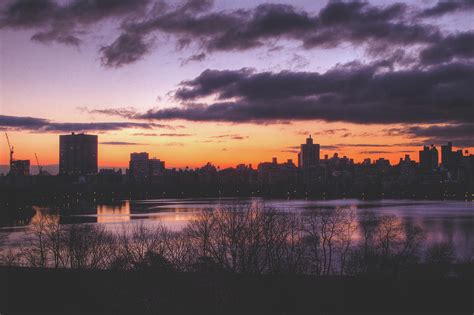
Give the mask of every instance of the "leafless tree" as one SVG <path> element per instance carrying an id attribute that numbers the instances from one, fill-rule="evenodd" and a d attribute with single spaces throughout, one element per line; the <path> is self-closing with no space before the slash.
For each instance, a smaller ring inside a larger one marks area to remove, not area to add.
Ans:
<path id="1" fill-rule="evenodd" d="M 319 275 L 328 275 L 338 271 L 340 274 L 345 266 L 348 252 L 352 242 L 352 238 L 356 228 L 354 214 L 350 209 L 340 208 L 335 209 L 320 209 L 312 211 L 306 214 L 306 224 L 305 228 L 307 235 L 306 241 L 309 245 L 312 251 L 310 254 L 311 260 L 313 261 L 315 273 Z M 339 263 L 339 267 L 335 267 L 335 261 Z"/>
<path id="2" fill-rule="evenodd" d="M 147 261 L 151 253 L 163 256 L 165 251 L 164 234 L 168 231 L 164 226 L 160 224 L 154 227 L 146 226 L 141 220 L 140 222 L 124 227 L 117 238 L 118 243 L 117 246 L 116 259 L 122 261 L 124 268 L 141 268 Z"/>
<path id="3" fill-rule="evenodd" d="M 166 231 L 163 233 L 164 255 L 173 266 L 177 270 L 184 271 L 188 270 L 190 266 L 194 263 L 195 258 L 193 255 L 192 245 L 189 239 L 185 233 L 172 231 Z"/>
<path id="4" fill-rule="evenodd" d="M 25 262 L 27 264 L 34 267 L 48 267 L 48 239 L 46 235 L 48 227 L 48 221 L 53 219 L 49 216 L 41 216 L 33 221 L 22 242 L 23 244 L 21 247 L 21 257 Z"/>
<path id="5" fill-rule="evenodd" d="M 63 243 L 65 248 L 66 259 L 63 260 L 68 262 L 70 268 L 75 269 L 100 269 L 107 268 L 110 262 L 109 260 L 112 255 L 111 251 L 114 247 L 114 238 L 112 234 L 106 230 L 105 226 L 97 224 L 73 224 L 64 229 Z"/>

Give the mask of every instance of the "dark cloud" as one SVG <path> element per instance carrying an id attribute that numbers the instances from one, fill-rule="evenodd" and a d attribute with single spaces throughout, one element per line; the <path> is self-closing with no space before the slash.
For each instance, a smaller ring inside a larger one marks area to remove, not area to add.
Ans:
<path id="1" fill-rule="evenodd" d="M 206 57 L 206 53 L 200 53 L 191 56 L 187 58 L 181 62 L 181 65 L 183 65 L 187 64 L 191 62 L 199 62 L 203 61 Z"/>
<path id="2" fill-rule="evenodd" d="M 186 137 L 193 136 L 193 134 L 179 133 L 161 133 L 163 134 L 159 134 L 159 136 L 166 137 Z"/>
<path id="3" fill-rule="evenodd" d="M 282 150 L 279 152 L 286 153 L 290 153 L 297 154 L 300 152 L 297 150 Z"/>
<path id="4" fill-rule="evenodd" d="M 135 109 L 131 107 L 127 108 L 117 108 L 95 109 L 90 109 L 86 107 L 78 107 L 77 109 L 83 112 L 85 112 L 91 114 L 97 114 L 111 116 L 115 116 L 132 119 L 138 113 Z"/>
<path id="5" fill-rule="evenodd" d="M 329 151 L 340 149 L 340 147 L 336 145 L 320 145 L 320 148 L 323 150 L 331 150 Z"/>
<path id="6" fill-rule="evenodd" d="M 30 117 L 10 116 L 0 115 L 0 128 L 6 130 L 16 130 L 38 132 L 69 132 L 92 131 L 107 131 L 120 130 L 130 128 L 135 128 L 152 129 L 156 127 L 156 124 L 152 123 L 122 122 L 104 122 L 82 123 L 74 123 L 54 122 L 46 119 Z"/>
<path id="7" fill-rule="evenodd" d="M 474 123 L 467 123 L 463 124 L 457 124 L 435 125 L 423 127 L 417 126 L 413 126 L 397 129 L 391 129 L 393 135 L 396 133 L 413 138 L 425 139 L 423 144 L 438 144 L 436 145 L 444 144 L 449 141 L 453 142 L 457 146 L 474 147 Z"/>
<path id="8" fill-rule="evenodd" d="M 102 47 L 100 51 L 102 54 L 102 64 L 107 67 L 120 67 L 134 62 L 138 60 L 143 56 L 147 54 L 150 50 L 150 43 L 146 42 L 143 36 L 131 33 L 124 33 L 111 45 Z"/>
<path id="9" fill-rule="evenodd" d="M 376 151 L 360 151 L 359 154 L 388 154 L 395 153 L 397 152 L 385 151 L 378 151 L 374 150 Z"/>
<path id="10" fill-rule="evenodd" d="M 368 155 L 375 154 L 388 154 L 405 153 L 410 153 L 417 152 L 413 150 L 409 150 L 391 151 L 385 151 L 381 150 L 379 151 L 375 150 L 373 150 L 368 151 L 360 151 L 359 154 L 370 154 Z"/>
<path id="11" fill-rule="evenodd" d="M 328 129 L 319 131 L 311 132 L 313 133 L 306 131 L 298 131 L 296 134 L 303 136 L 306 135 L 310 135 L 312 134 L 318 136 L 330 136 L 343 132 L 347 132 L 347 128 L 336 128 L 334 129 Z"/>
<path id="12" fill-rule="evenodd" d="M 127 108 L 117 108 L 95 109 L 90 109 L 87 107 L 76 107 L 79 111 L 91 114 L 96 114 L 108 116 L 115 116 L 130 119 L 134 119 L 138 112 L 137 110 L 131 107 Z M 186 128 L 182 125 L 175 125 L 161 124 L 153 123 L 153 128 L 157 128 L 173 130 Z M 157 136 L 159 134 L 153 133 L 146 133 L 148 134 L 141 133 L 137 133 L 133 135 Z"/>
<path id="13" fill-rule="evenodd" d="M 437 2 L 434 6 L 426 9 L 421 12 L 418 16 L 425 17 L 437 17 L 448 13 L 452 13 L 457 11 L 474 10 L 474 1 L 470 0 L 443 0 Z"/>
<path id="14" fill-rule="evenodd" d="M 46 119 L 30 117 L 12 116 L 0 115 L 0 127 L 8 129 L 12 128 L 13 129 L 17 128 L 18 129 L 40 129 L 45 126 L 49 125 L 50 122 Z"/>
<path id="15" fill-rule="evenodd" d="M 354 143 L 346 144 L 342 143 L 340 144 L 336 144 L 336 146 L 341 147 L 391 147 L 394 145 L 390 144 L 378 144 L 362 143 L 352 144 Z"/>
<path id="16" fill-rule="evenodd" d="M 420 54 L 420 61 L 425 64 L 437 64 L 445 62 L 449 62 L 456 58 L 469 59 L 474 57 L 474 32 L 472 31 L 448 36 L 423 50 Z"/>
<path id="17" fill-rule="evenodd" d="M 76 36 L 69 33 L 64 33 L 60 31 L 54 29 L 44 32 L 39 32 L 35 34 L 30 38 L 33 40 L 38 41 L 44 43 L 55 41 L 62 44 L 73 46 L 78 46 L 81 44 L 81 40 L 77 37 Z"/>
<path id="18" fill-rule="evenodd" d="M 11 0 L 3 3 L 0 7 L 0 28 L 20 28 L 33 29 L 39 32 L 32 36 L 32 40 L 36 40 L 44 43 L 51 42 L 57 42 L 69 45 L 78 45 L 81 41 L 78 35 L 86 33 L 90 30 L 87 27 L 110 18 L 124 18 L 143 11 L 149 3 L 149 0 L 74 0 L 67 2 L 48 0 Z"/>
<path id="19" fill-rule="evenodd" d="M 275 42 L 279 40 L 290 40 L 298 42 L 304 49 L 323 48 L 330 48 L 345 44 L 361 46 L 372 54 L 385 54 L 400 47 L 410 47 L 420 44 L 431 44 L 446 40 L 437 25 L 425 23 L 416 16 L 434 16 L 446 13 L 474 8 L 472 0 L 440 2 L 434 7 L 424 10 L 399 3 L 382 6 L 378 6 L 362 1 L 330 1 L 318 12 L 309 12 L 287 4 L 264 3 L 253 8 L 215 11 L 211 0 L 185 0 L 178 2 L 159 0 L 73 0 L 69 1 L 51 0 L 10 0 L 0 6 L 0 28 L 21 28 L 32 29 L 36 31 L 31 39 L 45 43 L 54 42 L 76 46 L 80 44 L 84 35 L 90 33 L 97 24 L 107 19 L 113 19 L 120 27 L 121 34 L 111 43 L 100 48 L 100 52 L 102 64 L 107 67 L 119 67 L 135 62 L 151 52 L 155 39 L 161 34 L 168 35 L 175 39 L 178 50 L 195 44 L 202 51 L 183 60 L 183 64 L 193 61 L 201 61 L 210 53 L 216 51 L 241 51 L 268 45 L 275 47 Z M 290 63 L 291 67 L 305 67 L 308 62 L 302 55 L 295 54 Z"/>
<path id="20" fill-rule="evenodd" d="M 109 145 L 124 146 L 128 146 L 143 145 L 147 145 L 149 144 L 139 143 L 132 142 L 116 141 L 108 141 L 106 142 L 102 142 L 99 144 L 105 145 Z"/>
<path id="21" fill-rule="evenodd" d="M 55 14 L 59 7 L 56 2 L 49 0 L 19 0 L 17 1 L 12 1 L 3 6 L 1 11 L 0 26 L 5 27 L 20 28 L 35 27 L 45 25 L 49 20 L 54 18 Z"/>
<path id="22" fill-rule="evenodd" d="M 340 150 L 347 147 L 372 147 L 376 148 L 377 147 L 384 148 L 395 147 L 400 146 L 405 144 L 372 144 L 364 143 L 352 144 L 338 143 L 340 144 L 326 145 L 320 145 L 320 148 L 324 150 Z M 285 148 L 287 150 L 299 152 L 300 148 L 300 146 L 290 146 Z"/>
<path id="23" fill-rule="evenodd" d="M 241 51 L 262 46 L 279 39 L 290 39 L 301 43 L 305 49 L 335 47 L 343 43 L 364 44 L 373 52 L 375 48 L 387 50 L 387 46 L 416 44 L 433 42 L 441 38 L 438 28 L 432 25 L 411 22 L 406 5 L 398 3 L 383 7 L 373 6 L 365 2 L 339 2 L 331 1 L 317 14 L 300 10 L 290 5 L 282 4 L 263 4 L 251 9 L 240 9 L 232 11 L 207 11 L 211 5 L 199 7 L 199 10 L 189 10 L 186 5 L 153 11 L 143 20 L 126 23 L 123 33 L 111 44 L 102 49 L 104 65 L 121 65 L 138 60 L 148 52 L 144 44 L 146 39 L 156 32 L 175 36 L 178 48 L 183 48 L 194 43 L 208 52 L 219 51 Z M 124 39 L 136 45 L 127 45 L 121 50 Z M 203 53 L 195 56 L 196 60 L 204 57 Z M 301 66 L 301 58 L 299 58 L 296 63 Z M 132 50 L 133 58 L 127 58 Z M 125 56 L 121 56 L 122 51 Z"/>
<path id="24" fill-rule="evenodd" d="M 141 136 L 152 137 L 159 136 L 159 134 L 155 133 L 134 133 L 133 136 Z"/>
<path id="25" fill-rule="evenodd" d="M 246 122 L 266 122 L 286 120 L 310 120 L 339 121 L 364 124 L 407 123 L 474 122 L 474 108 L 472 104 L 474 97 L 474 65 L 469 63 L 456 63 L 433 66 L 426 69 L 418 68 L 390 72 L 390 65 L 380 63 L 365 65 L 353 63 L 336 67 L 322 74 L 315 72 L 295 72 L 285 71 L 277 73 L 268 72 L 256 73 L 248 69 L 230 71 L 206 70 L 195 79 L 183 82 L 181 88 L 176 91 L 175 98 L 184 102 L 181 107 L 151 110 L 134 118 L 147 119 L 182 119 L 194 121 L 219 121 L 239 123 Z M 199 99 L 214 96 L 217 101 L 208 105 L 198 103 Z"/>
<path id="26" fill-rule="evenodd" d="M 241 140 L 249 138 L 248 136 L 244 136 L 236 134 L 224 134 L 226 135 L 221 135 L 211 136 L 211 138 L 223 139 L 224 138 L 234 140 Z"/>

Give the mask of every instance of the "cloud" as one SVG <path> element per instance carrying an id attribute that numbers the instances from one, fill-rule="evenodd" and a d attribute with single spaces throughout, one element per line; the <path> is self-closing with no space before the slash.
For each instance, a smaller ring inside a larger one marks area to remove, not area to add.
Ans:
<path id="1" fill-rule="evenodd" d="M 163 145 L 168 146 L 184 146 L 184 144 L 179 142 L 171 142 L 167 143 L 163 144 Z"/>
<path id="2" fill-rule="evenodd" d="M 107 19 L 118 18 L 126 18 L 145 10 L 150 0 L 74 0 L 66 2 L 47 0 L 10 0 L 3 3 L 0 7 L 0 28 L 23 29 L 33 29 L 39 31 L 32 36 L 32 40 L 43 42 L 43 43 L 56 42 L 68 45 L 79 45 L 81 40 L 78 36 L 88 32 L 90 26 L 98 23 Z"/>
<path id="3" fill-rule="evenodd" d="M 420 54 L 421 63 L 426 64 L 437 64 L 445 62 L 449 62 L 456 58 L 459 59 L 469 59 L 474 57 L 474 30 L 469 32 L 466 32 L 448 36 L 424 49 Z"/>
<path id="4" fill-rule="evenodd" d="M 241 140 L 249 138 L 249 136 L 244 136 L 236 134 L 224 134 L 226 135 L 221 135 L 211 136 L 211 138 L 213 138 L 220 139 L 225 138 L 233 140 Z"/>
<path id="5" fill-rule="evenodd" d="M 199 62 L 203 61 L 206 57 L 207 56 L 206 53 L 202 53 L 196 54 L 189 57 L 183 60 L 181 63 L 182 66 L 187 64 L 191 62 Z"/>
<path id="6" fill-rule="evenodd" d="M 374 150 L 372 151 L 360 151 L 359 154 L 370 154 L 368 155 L 377 154 L 389 154 L 410 153 L 417 152 L 413 150 L 409 150 L 391 151 L 385 151 L 379 150 L 381 151 Z"/>
<path id="7" fill-rule="evenodd" d="M 106 142 L 102 142 L 99 144 L 105 145 L 109 145 L 124 146 L 128 146 L 143 145 L 147 145 L 149 144 L 139 143 L 132 142 L 116 141 L 108 141 Z"/>
<path id="8" fill-rule="evenodd" d="M 74 35 L 66 33 L 65 35 L 62 31 L 61 31 L 53 29 L 48 31 L 43 32 L 39 32 L 35 34 L 31 37 L 32 40 L 37 41 L 44 43 L 52 42 L 54 41 L 63 44 L 73 46 L 78 46 L 83 42 L 79 38 Z"/>
<path id="9" fill-rule="evenodd" d="M 103 65 L 107 67 L 115 67 L 117 68 L 134 62 L 140 59 L 150 51 L 151 43 L 147 42 L 141 35 L 130 33 L 124 33 L 111 45 L 102 47 L 100 50 L 102 56 L 101 60 Z"/>
<path id="10" fill-rule="evenodd" d="M 313 135 L 320 136 L 334 135 L 341 132 L 345 132 L 349 130 L 345 128 L 336 128 L 334 129 L 330 129 L 318 131 L 313 132 L 305 130 L 303 131 L 299 131 L 295 132 L 295 134 L 303 136 Z"/>
<path id="11" fill-rule="evenodd" d="M 425 17 L 437 17 L 442 15 L 459 11 L 464 10 L 462 11 L 469 10 L 474 10 L 474 1 L 470 0 L 451 0 L 447 1 L 443 0 L 437 2 L 434 6 L 426 9 L 421 12 L 418 16 Z"/>
<path id="12" fill-rule="evenodd" d="M 389 154 L 394 153 L 396 152 L 386 151 L 378 151 L 374 150 L 376 151 L 360 151 L 359 154 Z"/>
<path id="13" fill-rule="evenodd" d="M 138 60 L 149 52 L 149 46 L 145 45 L 147 39 L 151 40 L 153 34 L 163 34 L 175 36 L 179 49 L 194 44 L 206 51 L 194 56 L 190 60 L 201 60 L 206 52 L 223 51 L 241 51 L 263 46 L 280 39 L 297 41 L 304 49 L 321 48 L 332 48 L 344 43 L 358 45 L 365 44 L 370 50 L 375 51 L 374 47 L 386 50 L 389 45 L 408 45 L 433 42 L 442 38 L 438 28 L 432 25 L 412 23 L 406 5 L 399 3 L 381 7 L 371 5 L 366 2 L 339 2 L 331 1 L 317 14 L 298 9 L 291 5 L 265 3 L 250 9 L 239 9 L 231 11 L 209 11 L 212 5 L 199 6 L 198 9 L 190 10 L 186 3 L 182 6 L 167 7 L 149 12 L 146 19 L 124 24 L 122 34 L 111 44 L 101 48 L 103 63 L 110 66 L 120 66 Z M 298 54 L 291 62 L 298 68 L 307 64 Z M 121 45 L 124 41 L 134 45 Z"/>
<path id="14" fill-rule="evenodd" d="M 455 146 L 468 147 L 474 147 L 474 123 L 467 123 L 463 124 L 458 124 L 436 125 L 422 127 L 418 126 L 412 126 L 405 128 L 399 130 L 399 133 L 414 138 L 420 138 L 424 139 L 424 144 L 438 144 L 436 145 L 444 144 L 449 141 L 453 142 Z"/>
<path id="15" fill-rule="evenodd" d="M 302 49 L 331 48 L 348 44 L 364 48 L 370 54 L 386 54 L 400 48 L 410 50 L 413 46 L 432 44 L 446 40 L 439 27 L 416 17 L 436 16 L 450 12 L 464 11 L 474 8 L 472 0 L 440 2 L 433 7 L 425 9 L 400 3 L 379 6 L 363 1 L 330 1 L 318 12 L 310 12 L 288 4 L 264 3 L 251 8 L 215 10 L 211 0 L 185 0 L 177 2 L 166 0 L 75 0 L 68 1 L 51 0 L 9 0 L 0 5 L 0 28 L 21 29 L 31 29 L 35 31 L 32 40 L 44 43 L 55 42 L 67 45 L 77 46 L 104 21 L 115 23 L 120 31 L 115 40 L 99 48 L 100 60 L 105 67 L 112 68 L 122 67 L 140 60 L 156 47 L 156 39 L 163 35 L 175 41 L 179 50 L 192 45 L 201 51 L 182 61 L 183 65 L 189 62 L 204 60 L 209 54 L 218 51 L 242 51 L 265 46 L 276 48 L 279 41 L 292 41 L 300 44 Z M 295 53 L 289 63 L 290 68 L 303 68 L 310 62 L 300 54 Z"/>
<path id="16" fill-rule="evenodd" d="M 338 144 L 335 146 L 342 147 L 391 147 L 394 145 L 390 144 L 379 144 L 363 143 L 359 143 L 355 144 L 351 143 L 350 144 L 340 143 L 342 144 Z"/>
<path id="17" fill-rule="evenodd" d="M 128 122 L 106 122 L 78 123 L 56 122 L 47 119 L 30 117 L 0 115 L 0 128 L 6 130 L 26 130 L 34 132 L 69 132 L 92 131 L 106 131 L 121 130 L 131 128 L 151 129 L 161 125 L 152 123 Z"/>
<path id="18" fill-rule="evenodd" d="M 159 134 L 159 136 L 166 137 L 186 137 L 193 136 L 193 134 L 179 133 L 163 133 Z"/>
<path id="19" fill-rule="evenodd" d="M 336 150 L 341 148 L 337 145 L 320 145 L 320 148 L 323 150 Z"/>
<path id="20" fill-rule="evenodd" d="M 87 107 L 77 107 L 78 110 L 91 114 L 97 114 L 111 116 L 117 116 L 119 117 L 133 119 L 133 117 L 137 114 L 137 110 L 132 107 L 122 108 L 116 108 L 94 109 L 90 109 Z"/>
<path id="21" fill-rule="evenodd" d="M 331 122 L 346 122 L 363 124 L 411 123 L 474 122 L 474 108 L 471 103 L 474 98 L 474 64 L 461 62 L 439 65 L 426 68 L 417 68 L 395 71 L 391 71 L 391 64 L 384 61 L 365 65 L 357 63 L 351 63 L 337 66 L 324 73 L 283 71 L 278 73 L 268 72 L 257 72 L 246 68 L 239 70 L 206 70 L 194 79 L 182 82 L 174 97 L 182 102 L 182 106 L 148 111 L 134 117 L 144 119 L 167 120 L 181 119 L 193 121 L 217 121 L 237 123 L 259 123 L 286 120 L 321 120 Z M 209 104 L 200 103 L 200 99 L 214 97 L 216 101 Z"/>
<path id="22" fill-rule="evenodd" d="M 133 136 L 141 136 L 152 137 L 159 136 L 159 134 L 155 133 L 134 133 Z"/>
<path id="23" fill-rule="evenodd" d="M 134 119 L 137 114 L 138 116 L 138 111 L 132 107 L 126 108 L 117 108 L 95 109 L 90 109 L 87 107 L 77 107 L 78 111 L 84 112 L 95 115 L 96 114 L 108 116 L 115 116 L 130 119 Z M 174 125 L 162 124 L 152 123 L 153 128 L 159 128 L 173 130 L 186 128 L 182 125 Z M 142 135 L 147 136 L 155 136 L 159 134 L 154 133 L 150 133 L 146 134 L 142 133 L 135 133 L 136 136 Z"/>

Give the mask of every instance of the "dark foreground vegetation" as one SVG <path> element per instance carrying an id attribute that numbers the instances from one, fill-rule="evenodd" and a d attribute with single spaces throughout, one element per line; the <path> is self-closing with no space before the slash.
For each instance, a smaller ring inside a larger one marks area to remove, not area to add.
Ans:
<path id="1" fill-rule="evenodd" d="M 5 314 L 25 312 L 52 314 L 81 313 L 167 314 L 173 313 L 192 314 L 259 314 L 266 313 L 287 314 L 302 313 L 307 314 L 366 313 L 381 314 L 387 313 L 436 314 L 472 314 L 472 299 L 473 293 L 472 280 L 456 278 L 433 279 L 379 278 L 331 276 L 325 277 L 294 275 L 243 275 L 220 272 L 191 272 L 125 271 L 111 271 L 56 269 L 0 268 L 0 313 Z"/>
<path id="2" fill-rule="evenodd" d="M 237 205 L 212 211 L 204 211 L 180 232 L 171 231 L 159 224 L 149 225 L 138 223 L 113 231 L 101 224 L 61 224 L 57 216 L 46 215 L 38 217 L 19 247 L 5 247 L 1 253 L 2 268 L 2 311 L 96 311 L 151 312 L 164 311 L 217 313 L 228 312 L 286 312 L 307 311 L 340 312 L 344 311 L 377 312 L 397 311 L 464 312 L 472 313 L 474 266 L 471 255 L 456 257 L 452 245 L 444 242 L 427 247 L 423 230 L 412 224 L 405 223 L 393 216 L 378 216 L 373 212 L 356 212 L 343 208 L 315 210 L 300 214 L 278 212 L 259 204 L 249 205 Z"/>

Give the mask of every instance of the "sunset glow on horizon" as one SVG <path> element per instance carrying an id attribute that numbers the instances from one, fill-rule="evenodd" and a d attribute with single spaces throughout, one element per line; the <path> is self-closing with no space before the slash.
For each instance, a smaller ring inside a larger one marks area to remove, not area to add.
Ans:
<path id="1" fill-rule="evenodd" d="M 438 57 L 444 43 L 472 46 L 474 22 L 468 12 L 459 9 L 444 15 L 436 15 L 436 1 L 411 1 L 401 4 L 381 0 L 364 3 L 315 2 L 302 0 L 267 4 L 263 1 L 197 1 L 170 3 L 158 13 L 152 10 L 153 1 L 121 1 L 101 11 L 92 5 L 83 12 L 68 1 L 45 1 L 56 5 L 51 7 L 69 17 L 67 21 L 46 13 L 39 5 L 36 12 L 25 11 L 12 0 L 0 6 L 0 70 L 0 165 L 8 165 L 9 157 L 4 132 L 8 132 L 17 159 L 35 160 L 35 152 L 43 165 L 59 164 L 59 136 L 73 131 L 99 135 L 99 167 L 127 167 L 131 152 L 145 152 L 166 162 L 168 168 L 196 168 L 210 162 L 221 168 L 232 167 L 242 163 L 256 165 L 276 157 L 281 161 L 292 159 L 296 163 L 300 144 L 310 135 L 321 145 L 321 158 L 337 153 L 360 162 L 367 158 L 374 160 L 383 157 L 395 164 L 407 154 L 415 161 L 424 144 L 440 145 L 452 140 L 454 148 L 473 151 L 473 95 L 468 83 L 473 82 L 472 48 L 457 51 L 454 47 Z M 180 20 L 196 26 L 189 29 Z M 234 30 L 244 24 L 238 35 Z M 247 12 L 247 16 L 239 15 L 240 10 Z M 59 23 L 65 28 L 55 29 Z"/>

